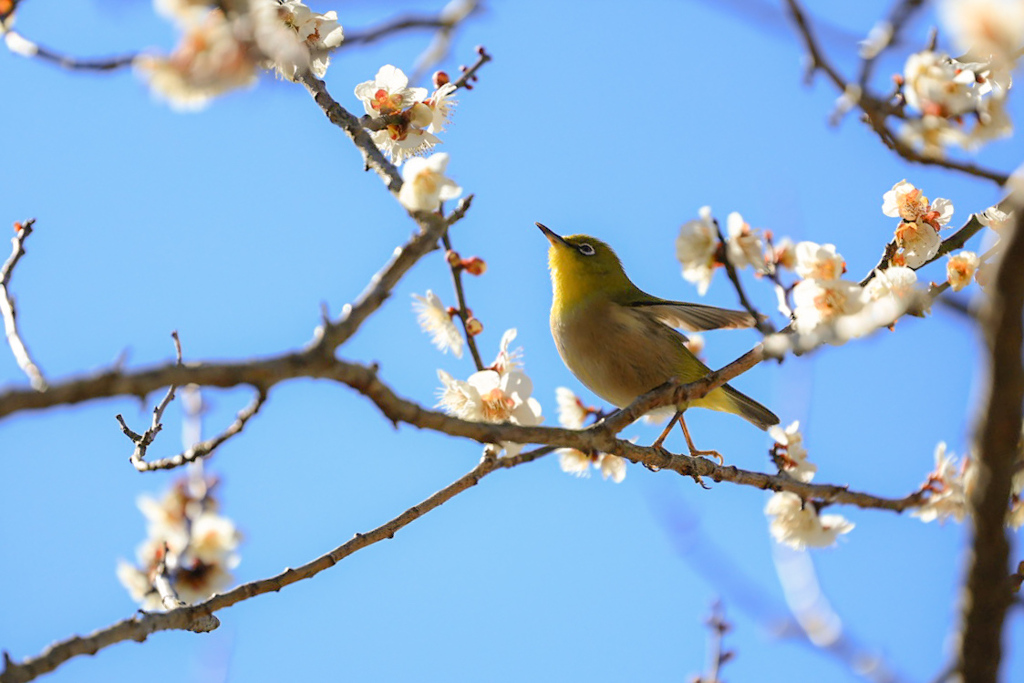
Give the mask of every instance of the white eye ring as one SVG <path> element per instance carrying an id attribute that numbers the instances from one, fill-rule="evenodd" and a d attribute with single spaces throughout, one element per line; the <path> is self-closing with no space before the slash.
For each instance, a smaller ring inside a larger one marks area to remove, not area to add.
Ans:
<path id="1" fill-rule="evenodd" d="M 593 246 L 587 243 L 584 243 L 579 245 L 578 249 L 581 254 L 588 256 L 595 255 L 595 250 Z"/>

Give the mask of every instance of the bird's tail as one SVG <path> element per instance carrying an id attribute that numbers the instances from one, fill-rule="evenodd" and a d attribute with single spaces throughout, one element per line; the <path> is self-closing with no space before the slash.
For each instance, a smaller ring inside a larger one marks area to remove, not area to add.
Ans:
<path id="1" fill-rule="evenodd" d="M 739 415 L 761 429 L 766 430 L 771 426 L 779 424 L 779 418 L 767 408 L 756 401 L 726 384 L 721 387 L 726 401 L 716 401 L 720 406 L 709 406 Z M 726 402 L 729 406 L 720 405 Z"/>

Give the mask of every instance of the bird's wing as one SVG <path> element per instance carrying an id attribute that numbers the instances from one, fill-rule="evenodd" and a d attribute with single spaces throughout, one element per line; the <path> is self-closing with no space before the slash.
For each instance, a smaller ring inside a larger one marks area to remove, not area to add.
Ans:
<path id="1" fill-rule="evenodd" d="M 651 300 L 630 301 L 628 305 L 649 314 L 664 323 L 673 327 L 693 332 L 716 329 L 732 329 L 753 327 L 756 323 L 755 318 L 748 312 L 726 309 L 700 304 L 662 300 L 651 297 Z"/>

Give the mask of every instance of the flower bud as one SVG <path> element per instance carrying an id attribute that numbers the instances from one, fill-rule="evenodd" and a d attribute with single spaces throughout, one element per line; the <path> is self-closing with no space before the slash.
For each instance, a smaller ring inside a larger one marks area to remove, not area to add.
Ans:
<path id="1" fill-rule="evenodd" d="M 476 318 L 471 317 L 466 321 L 466 325 L 467 333 L 472 336 L 475 336 L 479 334 L 483 331 L 483 326 L 481 322 Z"/>
<path id="2" fill-rule="evenodd" d="M 476 256 L 461 261 L 461 265 L 469 274 L 477 276 L 484 274 L 486 271 L 486 262 L 482 259 Z"/>
<path id="3" fill-rule="evenodd" d="M 432 78 L 435 89 L 440 87 L 446 84 L 450 81 L 449 77 L 447 73 L 441 70 L 434 72 Z"/>
<path id="4" fill-rule="evenodd" d="M 452 267 L 456 267 L 461 266 L 462 260 L 459 254 L 453 250 L 447 250 L 445 256 L 447 263 Z"/>

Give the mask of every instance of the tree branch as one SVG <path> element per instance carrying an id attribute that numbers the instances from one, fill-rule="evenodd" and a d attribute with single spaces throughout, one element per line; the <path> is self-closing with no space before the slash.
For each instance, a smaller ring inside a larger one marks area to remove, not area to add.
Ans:
<path id="1" fill-rule="evenodd" d="M 1005 245 L 982 317 L 989 354 L 988 391 L 984 405 L 979 413 L 976 430 L 978 447 L 977 482 L 969 497 L 974 534 L 965 584 L 958 669 L 966 683 L 993 683 L 997 682 L 1002 653 L 1002 631 L 1006 612 L 1013 599 L 1010 577 L 1009 546 L 1005 525 L 1015 463 L 1019 456 L 1024 395 L 1024 369 L 1021 362 L 1022 340 L 1024 336 L 1024 272 L 1019 268 L 1024 259 L 1024 208 L 1018 204 L 1013 227 L 1006 230 L 1002 240 Z"/>
<path id="2" fill-rule="evenodd" d="M 17 329 L 15 302 L 10 293 L 9 285 L 14 268 L 25 253 L 24 243 L 32 232 L 35 218 L 15 224 L 16 235 L 12 240 L 13 250 L 11 255 L 0 269 L 0 315 L 3 319 L 7 341 L 19 366 L 28 377 L 32 388 L 37 391 L 46 391 L 47 383 L 38 365 L 34 362 Z"/>
<path id="3" fill-rule="evenodd" d="M 4 652 L 4 669 L 0 674 L 0 683 L 25 683 L 53 670 L 72 658 L 87 654 L 91 655 L 116 643 L 131 640 L 142 643 L 153 633 L 169 630 L 195 630 L 205 626 L 216 628 L 217 620 L 213 613 L 248 599 L 271 592 L 276 592 L 289 585 L 316 575 L 356 552 L 380 541 L 393 538 L 398 531 L 462 492 L 474 486 L 484 477 L 497 470 L 510 468 L 535 460 L 546 452 L 542 450 L 522 453 L 514 457 L 486 458 L 466 474 L 391 520 L 364 534 L 357 533 L 352 539 L 329 552 L 295 569 L 289 568 L 275 576 L 240 585 L 224 594 L 215 595 L 200 603 L 160 613 L 142 613 L 85 636 L 75 636 L 51 645 L 39 655 L 16 663 Z"/>

